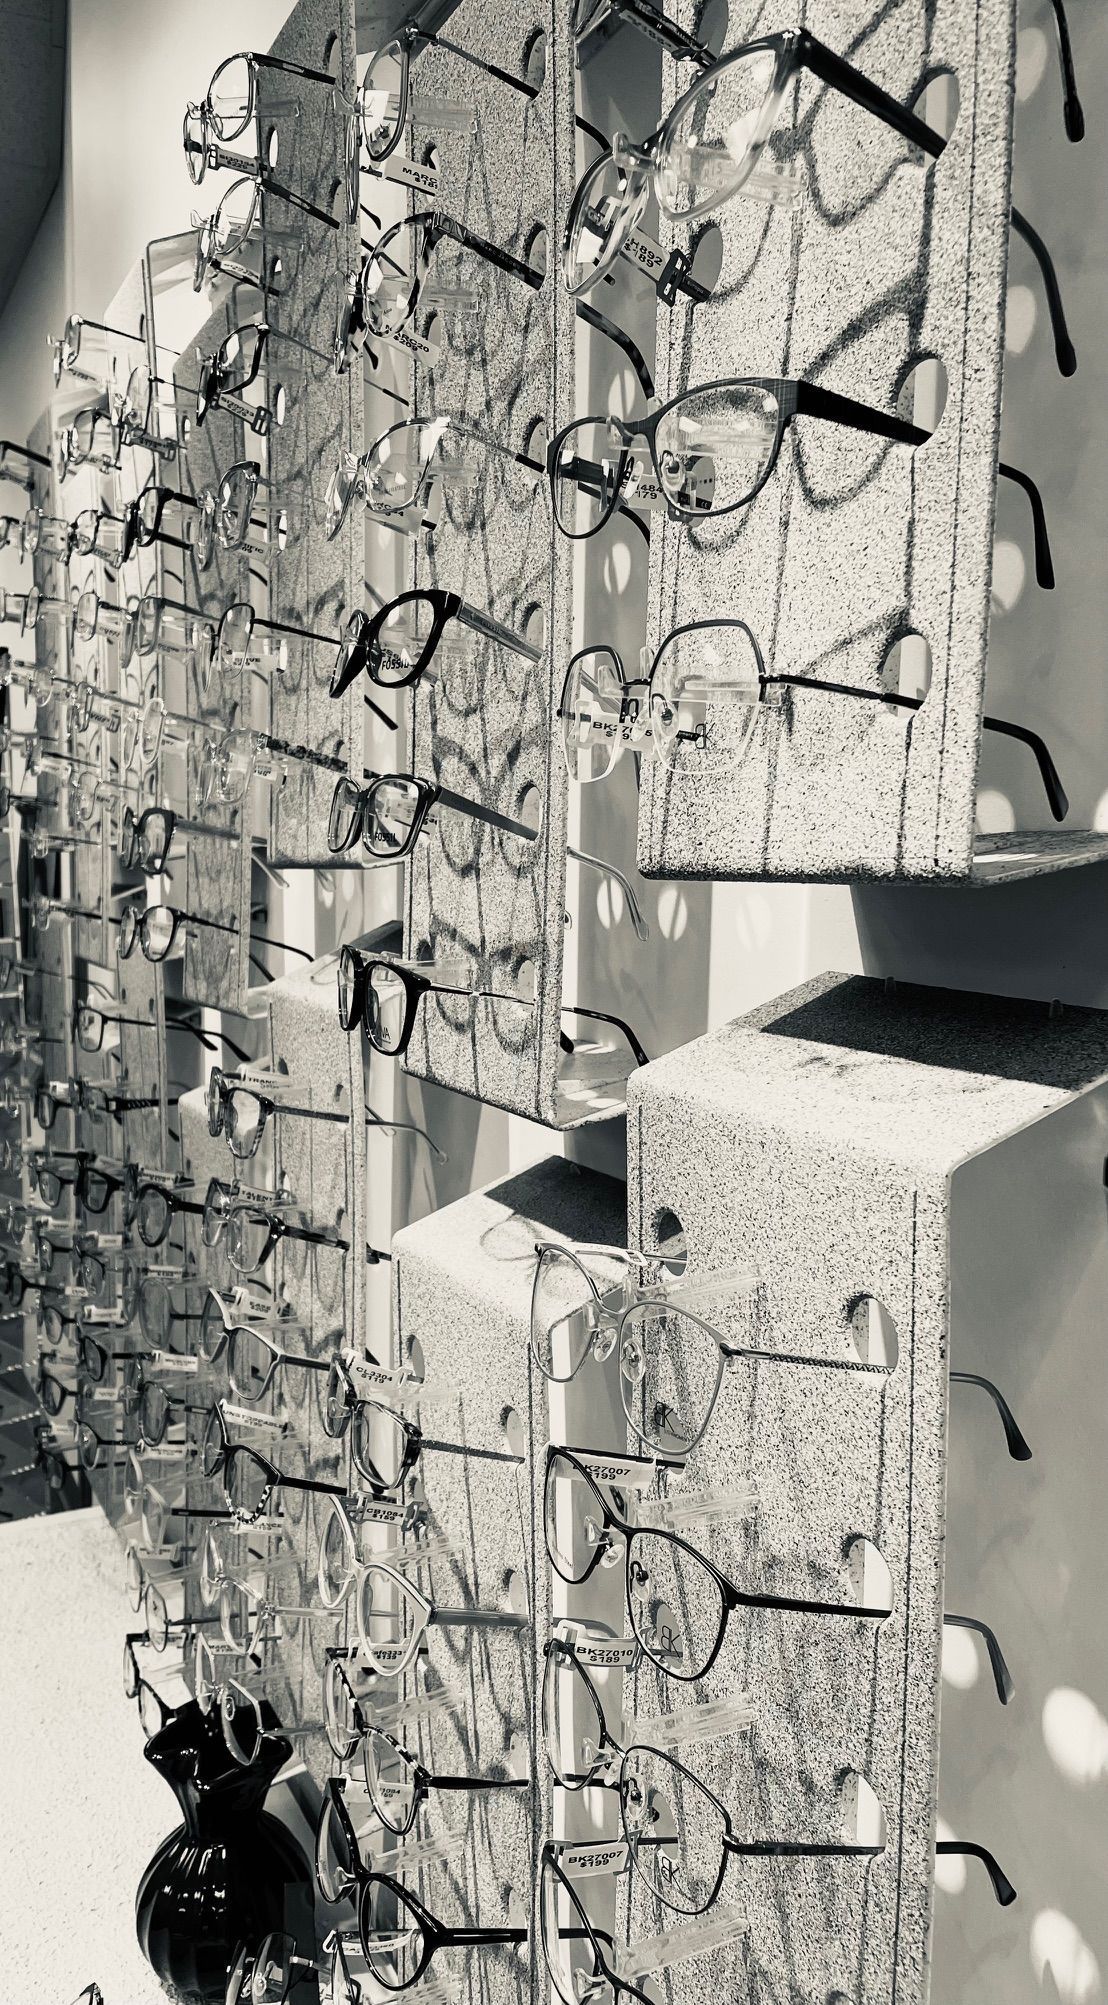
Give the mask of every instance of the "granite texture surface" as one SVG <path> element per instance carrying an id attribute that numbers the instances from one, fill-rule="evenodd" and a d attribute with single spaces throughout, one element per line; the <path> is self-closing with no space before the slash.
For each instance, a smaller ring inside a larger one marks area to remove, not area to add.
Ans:
<path id="1" fill-rule="evenodd" d="M 906 381 L 923 358 L 938 357 L 946 371 L 946 403 L 933 436 L 919 448 L 889 445 L 814 419 L 788 427 L 776 470 L 751 506 L 694 528 L 656 516 L 651 547 L 650 631 L 655 647 L 673 626 L 716 613 L 746 618 L 760 639 L 767 670 L 877 689 L 889 686 L 888 654 L 903 634 L 921 635 L 932 656 L 929 696 L 915 716 L 836 695 L 790 690 L 783 706 L 760 710 L 747 751 L 727 764 L 726 723 L 714 725 L 722 767 L 708 787 L 697 746 L 682 747 L 672 769 L 645 762 L 639 825 L 639 864 L 646 875 L 704 878 L 968 878 L 972 872 L 976 775 L 987 653 L 1004 344 L 1016 13 L 1015 0 L 965 8 L 953 0 L 899 0 L 880 6 L 849 0 L 808 0 L 800 23 L 904 104 L 913 102 L 926 78 L 952 76 L 958 114 L 940 160 L 925 164 L 880 122 L 806 73 L 790 86 L 778 123 L 786 157 L 805 172 L 807 197 L 795 212 L 734 199 L 708 221 L 722 234 L 723 268 L 711 302 L 659 313 L 659 397 L 726 376 L 804 377 L 882 410 L 913 416 Z M 726 44 L 798 25 L 797 9 L 769 0 L 731 7 Z M 668 63 L 664 91 L 667 107 L 688 81 Z M 1074 396 L 1053 371 L 1043 395 Z"/>

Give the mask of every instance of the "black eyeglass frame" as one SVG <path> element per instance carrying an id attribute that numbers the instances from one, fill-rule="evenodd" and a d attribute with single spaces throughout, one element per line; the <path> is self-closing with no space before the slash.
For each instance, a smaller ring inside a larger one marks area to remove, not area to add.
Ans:
<path id="1" fill-rule="evenodd" d="M 552 511 L 559 530 L 570 540 L 587 540 L 606 526 L 619 504 L 634 464 L 632 444 L 641 438 L 647 446 L 658 487 L 673 520 L 696 523 L 721 518 L 748 506 L 768 483 L 777 463 L 786 428 L 798 418 L 812 417 L 895 443 L 917 447 L 928 443 L 933 433 L 891 414 L 803 379 L 747 376 L 715 380 L 686 388 L 655 410 L 632 420 L 595 414 L 572 420 L 557 432 L 547 448 L 547 464 Z M 774 399 L 777 414 L 775 434 L 759 479 L 740 499 L 718 508 L 682 508 L 668 496 L 656 439 L 659 427 L 678 407 L 716 392 L 756 391 Z M 595 424 L 617 437 L 618 457 L 614 474 L 595 468 L 602 482 L 600 519 L 583 531 L 565 527 L 558 509 L 558 458 L 566 441 L 577 428 Z M 1029 475 L 1000 460 L 997 472 L 1020 487 L 1028 498 L 1033 524 L 1036 579 L 1041 589 L 1053 589 L 1055 577 L 1041 491 Z"/>

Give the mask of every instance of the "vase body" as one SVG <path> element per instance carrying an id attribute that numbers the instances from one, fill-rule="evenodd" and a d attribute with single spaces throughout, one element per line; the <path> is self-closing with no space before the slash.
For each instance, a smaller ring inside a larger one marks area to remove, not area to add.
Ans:
<path id="1" fill-rule="evenodd" d="M 177 1794 L 184 1822 L 163 1841 L 143 1874 L 136 1898 L 136 1928 L 141 1949 L 169 1992 L 188 2005 L 218 2005 L 225 1995 L 228 1970 L 241 1941 L 256 1942 L 271 1929 L 285 1929 L 300 1942 L 314 1943 L 312 1877 L 302 1849 L 284 1825 L 262 1808 L 270 1783 L 291 1752 L 285 1740 L 263 1742 L 258 1759 L 249 1769 L 238 1765 L 225 1748 L 217 1714 L 206 1715 L 192 1702 L 180 1708 L 147 1745 L 146 1755 Z"/>

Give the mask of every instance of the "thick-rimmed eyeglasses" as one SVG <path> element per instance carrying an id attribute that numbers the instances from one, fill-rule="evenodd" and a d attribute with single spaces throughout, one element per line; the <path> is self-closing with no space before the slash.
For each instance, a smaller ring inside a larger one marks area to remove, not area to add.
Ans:
<path id="1" fill-rule="evenodd" d="M 385 954 L 367 955 L 350 946 L 341 949 L 338 970 L 338 1010 L 343 1029 L 354 1030 L 361 1022 L 370 1045 L 385 1056 L 401 1057 L 409 1048 L 420 1003 L 429 995 L 485 999 L 531 1009 L 534 1005 L 526 998 L 481 986 L 470 966 L 460 960 L 423 963 Z M 630 1026 L 613 1014 L 565 1005 L 559 1014 L 609 1025 L 625 1036 L 636 1065 L 649 1064 L 649 1057 Z"/>
<path id="2" fill-rule="evenodd" d="M 281 1098 L 271 1097 L 215 1067 L 209 1076 L 207 1105 L 209 1134 L 214 1138 L 224 1133 L 233 1156 L 239 1159 L 250 1159 L 256 1154 L 268 1121 L 276 1115 L 346 1124 L 350 1118 L 345 1113 L 295 1105 Z"/>
<path id="3" fill-rule="evenodd" d="M 120 844 L 120 856 L 125 869 L 136 869 L 151 877 L 164 873 L 175 834 L 199 835 L 233 842 L 239 839 L 236 831 L 194 820 L 168 807 L 150 806 L 137 815 L 129 805 L 124 811 Z"/>
<path id="4" fill-rule="evenodd" d="M 676 627 L 661 644 L 644 678 L 630 681 L 616 649 L 601 645 L 582 649 L 570 660 L 559 701 L 562 749 L 570 778 L 585 785 L 609 777 L 625 751 L 650 753 L 670 764 L 683 746 L 703 757 L 705 768 L 739 764 L 749 746 L 762 709 L 779 709 L 787 700 L 802 701 L 805 690 L 917 713 L 926 699 L 884 689 L 867 689 L 814 676 L 767 673 L 758 638 L 741 618 L 720 618 Z M 1032 730 L 986 715 L 982 727 L 1026 745 L 1034 757 L 1054 820 L 1063 820 L 1068 811 L 1068 798 L 1046 743 Z"/>
<path id="5" fill-rule="evenodd" d="M 466 603 L 457 593 L 436 588 L 403 592 L 371 614 L 358 609 L 348 619 L 331 679 L 330 696 L 340 697 L 360 673 L 365 672 L 374 683 L 383 688 L 407 688 L 424 676 L 431 667 L 450 622 L 458 625 L 536 665 L 544 651 L 487 613 Z"/>
<path id="6" fill-rule="evenodd" d="M 333 854 L 345 854 L 360 841 L 367 856 L 375 862 L 394 863 L 409 855 L 420 835 L 432 824 L 432 811 L 436 806 L 456 812 L 528 843 L 537 840 L 538 830 L 503 815 L 497 811 L 411 774 L 373 775 L 365 787 L 344 776 L 337 781 L 331 803 L 327 834 L 328 846 Z"/>
<path id="7" fill-rule="evenodd" d="M 275 1493 L 283 1488 L 307 1493 L 344 1496 L 347 1486 L 291 1475 L 282 1471 L 256 1449 L 242 1442 L 233 1442 L 224 1450 L 219 1474 L 228 1506 L 235 1518 L 245 1524 L 250 1524 L 265 1513 Z"/>

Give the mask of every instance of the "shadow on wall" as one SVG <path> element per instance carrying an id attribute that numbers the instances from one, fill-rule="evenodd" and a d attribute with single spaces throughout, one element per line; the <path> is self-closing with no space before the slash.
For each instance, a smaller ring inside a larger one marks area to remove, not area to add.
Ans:
<path id="1" fill-rule="evenodd" d="M 1108 1006 L 1108 930 L 1092 923 L 1092 915 L 1104 911 L 1108 897 L 1108 865 L 1091 866 L 983 888 L 923 886 L 864 885 L 853 887 L 852 895 L 865 972 L 933 985 L 958 986 L 976 991 L 1100 1007 Z"/>

